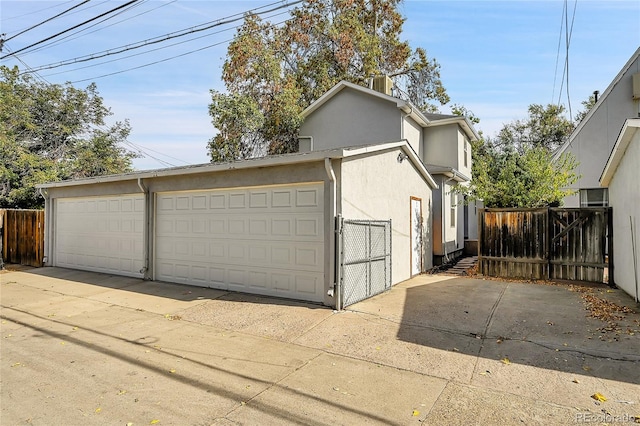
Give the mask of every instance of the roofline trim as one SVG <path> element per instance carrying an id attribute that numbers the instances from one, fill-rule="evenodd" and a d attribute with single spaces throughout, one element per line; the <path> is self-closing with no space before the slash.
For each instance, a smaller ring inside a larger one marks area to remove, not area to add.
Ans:
<path id="1" fill-rule="evenodd" d="M 624 124 L 610 154 L 599 180 L 601 187 L 608 187 L 629 145 L 640 128 L 640 118 L 635 118 L 631 119 L 627 119 Z"/>

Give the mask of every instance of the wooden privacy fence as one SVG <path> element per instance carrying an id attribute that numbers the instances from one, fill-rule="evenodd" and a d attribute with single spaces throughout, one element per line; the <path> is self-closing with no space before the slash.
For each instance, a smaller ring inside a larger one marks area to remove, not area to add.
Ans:
<path id="1" fill-rule="evenodd" d="M 0 209 L 0 232 L 1 236 L 0 259 L 0 265 L 3 263 L 12 263 L 39 267 L 42 266 L 44 251 L 44 210 L 26 210 Z"/>
<path id="2" fill-rule="evenodd" d="M 613 255 L 611 217 L 611 208 L 552 208 L 530 209 L 481 209 L 479 217 L 479 272 L 484 275 L 507 278 L 542 279 L 557 279 L 596 282 L 603 282 L 607 267 L 609 274 L 609 283 L 613 285 Z"/>

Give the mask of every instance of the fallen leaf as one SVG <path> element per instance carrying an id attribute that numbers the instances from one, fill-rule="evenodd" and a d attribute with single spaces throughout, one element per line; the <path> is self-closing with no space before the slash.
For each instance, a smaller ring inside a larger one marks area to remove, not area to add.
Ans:
<path id="1" fill-rule="evenodd" d="M 594 393 L 596 394 L 591 395 L 591 398 L 595 399 L 596 401 L 603 402 L 607 400 L 607 398 L 603 395 L 599 393 Z"/>
<path id="2" fill-rule="evenodd" d="M 175 369 L 172 369 L 168 371 L 173 374 L 174 373 L 177 371 Z"/>
<path id="3" fill-rule="evenodd" d="M 64 345 L 67 343 L 63 342 L 60 342 L 60 345 Z"/>
<path id="4" fill-rule="evenodd" d="M 101 412 L 103 410 L 99 407 L 95 409 L 95 413 L 97 413 L 97 414 Z"/>
<path id="5" fill-rule="evenodd" d="M 459 352 L 459 349 L 454 347 L 453 350 L 455 352 Z"/>
<path id="6" fill-rule="evenodd" d="M 374 348 L 377 350 L 380 350 L 382 348 L 378 346 L 379 347 Z"/>
<path id="7" fill-rule="evenodd" d="M 506 365 L 512 364 L 511 363 L 511 361 L 506 357 L 502 359 L 501 358 L 501 362 Z"/>
<path id="8" fill-rule="evenodd" d="M 572 382 L 578 384 L 580 383 L 579 380 L 575 379 L 573 379 Z"/>
<path id="9" fill-rule="evenodd" d="M 17 362 L 13 364 L 12 363 L 11 367 L 16 367 L 22 365 L 20 362 Z"/>
<path id="10" fill-rule="evenodd" d="M 75 330 L 73 331 L 78 330 L 78 327 L 77 326 L 73 327 L 72 330 Z"/>
<path id="11" fill-rule="evenodd" d="M 584 366 L 581 368 L 585 371 L 590 371 L 591 369 L 591 367 L 585 365 L 586 366 Z"/>
<path id="12" fill-rule="evenodd" d="M 151 420 L 150 424 L 156 424 L 160 422 L 160 420 L 154 419 L 155 420 Z"/>
<path id="13" fill-rule="evenodd" d="M 118 395 L 123 395 L 127 393 L 127 391 L 125 390 L 120 390 L 118 393 Z"/>
<path id="14" fill-rule="evenodd" d="M 417 410 L 413 410 L 412 415 L 412 416 L 416 417 L 420 415 L 420 412 Z"/>

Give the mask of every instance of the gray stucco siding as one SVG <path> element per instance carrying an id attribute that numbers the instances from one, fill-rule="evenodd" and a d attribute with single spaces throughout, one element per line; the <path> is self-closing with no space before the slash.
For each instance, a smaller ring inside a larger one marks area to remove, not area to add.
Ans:
<path id="1" fill-rule="evenodd" d="M 637 117 L 640 112 L 640 101 L 632 99 L 632 78 L 633 74 L 640 72 L 640 57 L 633 61 L 617 82 L 610 87 L 610 91 L 599 102 L 571 136 L 570 143 L 563 152 L 572 153 L 578 162 L 576 173 L 580 178 L 569 188 L 574 190 L 599 188 L 599 178 L 626 119 Z M 579 207 L 580 198 L 576 195 L 564 198 L 564 206 L 569 207 Z"/>
<path id="2" fill-rule="evenodd" d="M 638 170 L 640 170 L 640 132 L 636 132 L 627 149 L 609 185 L 609 198 L 613 216 L 614 272 L 615 284 L 633 297 L 636 293 L 636 279 L 640 279 L 640 271 L 635 270 L 636 265 L 640 266 L 640 182 L 638 178 Z M 632 240 L 631 223 L 633 221 L 633 235 L 636 241 Z M 635 260 L 632 246 L 635 241 Z"/>
<path id="3" fill-rule="evenodd" d="M 313 151 L 342 147 L 353 146 L 398 140 L 401 133 L 401 117 L 400 112 L 394 103 L 384 100 L 375 98 L 349 88 L 341 90 L 340 96 L 335 96 L 311 114 L 302 125 L 299 134 L 303 136 L 313 136 Z"/>
<path id="4" fill-rule="evenodd" d="M 457 168 L 458 160 L 458 136 L 457 125 L 445 125 L 426 128 L 423 134 L 424 142 L 424 162 L 427 164 L 435 164 Z"/>
<path id="5" fill-rule="evenodd" d="M 411 248 L 410 233 L 411 223 L 410 210 L 411 196 L 422 199 L 423 235 L 423 270 L 432 267 L 431 227 L 432 189 L 409 160 L 398 163 L 397 159 L 400 149 L 394 149 L 385 153 L 342 160 L 340 177 L 339 208 L 343 217 L 349 219 L 392 220 L 392 281 L 394 285 L 411 277 Z"/>

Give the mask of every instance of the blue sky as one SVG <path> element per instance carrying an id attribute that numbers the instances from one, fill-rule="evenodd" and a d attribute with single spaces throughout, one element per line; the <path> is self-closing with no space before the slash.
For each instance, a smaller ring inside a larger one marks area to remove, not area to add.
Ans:
<path id="1" fill-rule="evenodd" d="M 441 64 L 441 77 L 453 103 L 463 104 L 481 119 L 478 128 L 488 135 L 496 133 L 504 123 L 525 117 L 529 104 L 558 102 L 565 55 L 564 32 L 558 56 L 564 1 L 454 1 L 406 0 L 400 9 L 406 18 L 403 35 L 413 48 L 422 47 Z M 132 125 L 131 142 L 144 148 L 148 156 L 135 160 L 134 167 L 141 169 L 208 162 L 206 144 L 215 133 L 208 114 L 209 89 L 224 90 L 220 75 L 228 41 L 232 36 L 239 21 L 193 35 L 203 38 L 129 58 L 122 57 L 149 50 L 141 49 L 92 61 L 40 71 L 38 75 L 53 83 L 73 82 L 76 87 L 84 87 L 94 80 L 101 95 L 114 114 L 110 121 L 129 119 Z M 126 45 L 223 18 L 265 5 L 273 1 L 243 1 L 145 0 L 119 16 L 38 50 L 16 55 L 21 61 L 34 68 Z M 576 6 L 569 55 L 569 92 L 574 114 L 581 109 L 581 103 L 595 90 L 603 91 L 640 45 L 640 1 L 574 1 L 568 1 L 569 23 Z M 0 3 L 1 32 L 8 38 L 80 2 L 76 1 L 4 1 Z M 93 0 L 70 13 L 7 41 L 6 47 L 15 51 L 124 3 L 115 1 Z M 196 50 L 201 51 L 135 70 L 122 71 Z M 281 22 L 289 16 L 282 10 L 267 15 L 272 22 Z M 25 67 L 13 57 L 8 57 L 3 65 Z M 567 105 L 566 82 L 559 102 Z M 182 38 L 155 46 L 164 46 L 186 39 Z M 449 113 L 446 105 L 441 112 Z"/>

